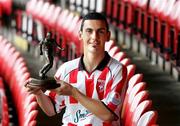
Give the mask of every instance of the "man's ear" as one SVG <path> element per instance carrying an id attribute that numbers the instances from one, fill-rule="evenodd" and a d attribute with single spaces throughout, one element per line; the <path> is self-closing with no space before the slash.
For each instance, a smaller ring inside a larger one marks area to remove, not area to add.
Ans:
<path id="1" fill-rule="evenodd" d="M 79 31 L 78 34 L 79 39 L 81 42 L 82 38 L 82 31 Z"/>

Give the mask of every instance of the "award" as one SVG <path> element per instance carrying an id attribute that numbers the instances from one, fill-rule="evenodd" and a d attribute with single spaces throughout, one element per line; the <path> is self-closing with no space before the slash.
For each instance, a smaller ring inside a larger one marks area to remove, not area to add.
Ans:
<path id="1" fill-rule="evenodd" d="M 53 38 L 52 40 L 52 36 L 51 32 L 48 32 L 45 39 L 43 39 L 40 43 L 40 55 L 43 55 L 43 51 L 46 58 L 46 64 L 40 69 L 39 73 L 39 77 L 37 78 L 31 78 L 31 80 L 29 84 L 31 85 L 29 86 L 35 86 L 39 87 L 43 89 L 54 89 L 60 86 L 60 84 L 57 84 L 56 80 L 52 77 L 49 77 L 46 75 L 48 71 L 52 68 L 53 64 L 54 56 L 54 47 L 58 47 L 58 49 L 63 50 L 65 50 L 59 46 Z"/>

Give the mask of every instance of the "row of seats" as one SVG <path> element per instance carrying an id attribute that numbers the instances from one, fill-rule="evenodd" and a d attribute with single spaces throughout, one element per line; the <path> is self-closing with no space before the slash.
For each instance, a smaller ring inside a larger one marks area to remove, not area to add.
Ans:
<path id="1" fill-rule="evenodd" d="M 134 35 L 139 39 L 141 39 L 152 48 L 162 55 L 163 55 L 164 59 L 169 60 L 173 60 L 177 66 L 180 66 L 180 39 L 179 34 L 180 24 L 179 22 L 180 18 L 179 13 L 180 15 L 179 5 L 180 7 L 180 1 L 174 0 L 157 1 L 155 0 L 106 0 L 106 8 L 105 12 L 108 18 L 110 23 L 122 30 L 126 30 L 129 34 L 133 34 Z"/>
<path id="2" fill-rule="evenodd" d="M 136 67 L 133 63 L 132 65 L 131 62 L 130 58 L 128 58 L 124 52 L 120 50 L 120 49 L 115 43 L 113 40 L 111 40 L 105 43 L 105 49 L 110 55 L 111 56 L 120 62 L 127 67 L 128 80 L 127 81 L 127 89 L 125 92 L 125 98 L 123 102 L 121 117 L 123 121 L 122 124 L 124 126 L 149 126 L 156 125 L 157 118 L 158 116 L 156 111 L 152 109 L 152 101 L 148 99 L 148 96 L 149 94 L 146 88 L 146 82 L 143 82 L 143 74 L 137 74 L 135 73 Z"/>
<path id="3" fill-rule="evenodd" d="M 21 55 L 19 51 L 17 51 L 13 45 L 6 39 L 2 36 L 0 36 L 0 65 L 1 63 L 0 70 L 0 74 L 3 78 L 9 88 L 11 92 L 12 97 L 16 110 L 18 117 L 18 122 L 20 126 L 27 126 L 32 125 L 30 126 L 35 126 L 37 122 L 36 121 L 36 117 L 38 113 L 37 106 L 38 105 L 36 101 L 35 100 L 35 96 L 31 94 L 31 95 L 25 90 L 24 83 L 30 76 L 26 63 L 24 59 Z"/>
<path id="4" fill-rule="evenodd" d="M 79 15 L 76 14 L 71 12 L 68 10 L 61 9 L 61 7 L 60 6 L 56 6 L 47 2 L 45 2 L 41 0 L 32 0 L 28 2 L 26 8 L 26 13 L 30 19 L 28 20 L 34 20 L 32 21 L 38 24 L 39 24 L 39 21 L 43 27 L 42 33 L 44 37 L 47 32 L 48 31 L 52 31 L 52 33 L 53 33 L 57 43 L 63 47 L 61 48 L 66 48 L 66 50 L 65 51 L 61 51 L 61 57 L 75 57 L 75 55 L 78 56 L 81 54 L 82 48 L 81 44 L 78 38 L 78 32 L 80 25 L 81 20 Z M 31 29 L 35 29 L 35 26 L 29 25 L 25 31 L 28 32 L 30 28 Z M 72 46 L 76 48 L 70 48 L 68 47 L 73 47 Z M 33 33 L 31 34 L 35 34 L 37 33 Z"/>
<path id="5" fill-rule="evenodd" d="M 9 119 L 10 121 L 9 116 L 10 116 L 9 113 L 9 109 L 6 93 L 4 92 L 6 92 L 4 87 L 4 83 L 2 78 L 0 76 L 0 106 L 1 110 L 0 115 L 1 123 L 0 124 L 3 126 L 9 126 Z"/>
<path id="6" fill-rule="evenodd" d="M 84 1 L 80 0 L 70 0 L 69 3 L 69 10 L 78 12 L 79 13 L 82 15 L 84 15 L 88 13 L 89 12 L 95 11 L 98 12 L 103 12 L 104 10 L 104 6 L 105 0 L 97 0 L 99 1 L 92 0 L 88 0 Z"/>

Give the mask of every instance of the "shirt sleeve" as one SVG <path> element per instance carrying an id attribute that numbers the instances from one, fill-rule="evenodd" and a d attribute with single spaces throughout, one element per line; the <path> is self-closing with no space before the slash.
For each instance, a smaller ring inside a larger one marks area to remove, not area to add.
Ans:
<path id="1" fill-rule="evenodd" d="M 124 94 L 126 89 L 127 83 L 126 84 L 127 76 L 127 68 L 124 66 L 123 66 L 118 70 L 117 68 L 117 72 L 114 75 L 112 83 L 112 86 L 105 89 L 109 91 L 108 92 L 105 96 L 103 100 L 102 100 L 105 105 L 113 112 L 117 111 L 116 110 L 116 109 L 120 109 L 122 105 L 122 101 L 124 100 Z"/>

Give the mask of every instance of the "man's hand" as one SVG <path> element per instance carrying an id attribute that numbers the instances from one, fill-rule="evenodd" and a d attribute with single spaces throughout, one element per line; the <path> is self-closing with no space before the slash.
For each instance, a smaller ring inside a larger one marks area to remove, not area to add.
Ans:
<path id="1" fill-rule="evenodd" d="M 57 88 L 52 90 L 53 91 L 60 95 L 72 96 L 72 93 L 75 88 L 76 87 L 74 87 L 71 85 L 63 81 L 59 81 L 56 83 L 60 83 L 61 86 Z"/>
<path id="2" fill-rule="evenodd" d="M 31 93 L 29 94 L 39 95 L 41 91 L 41 88 L 37 86 L 33 86 L 31 83 L 31 78 L 29 79 L 26 81 L 25 81 L 24 85 L 26 88 L 27 92 Z"/>

